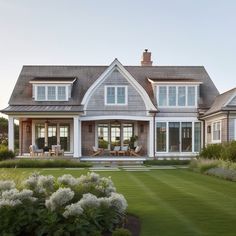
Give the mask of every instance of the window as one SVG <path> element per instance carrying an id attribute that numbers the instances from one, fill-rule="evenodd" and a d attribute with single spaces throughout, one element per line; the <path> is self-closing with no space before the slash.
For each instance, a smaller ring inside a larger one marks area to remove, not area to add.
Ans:
<path id="1" fill-rule="evenodd" d="M 169 89 L 169 106 L 176 106 L 176 87 L 170 86 Z"/>
<path id="2" fill-rule="evenodd" d="M 166 122 L 158 122 L 156 125 L 156 148 L 157 152 L 165 152 L 166 150 Z"/>
<path id="3" fill-rule="evenodd" d="M 195 122 L 194 133 L 194 151 L 196 152 L 200 152 L 201 146 L 201 123 L 199 122 Z"/>
<path id="4" fill-rule="evenodd" d="M 64 86 L 58 86 L 58 100 L 66 100 L 66 87 Z"/>
<path id="5" fill-rule="evenodd" d="M 167 87 L 165 86 L 160 86 L 159 89 L 159 105 L 162 106 L 166 106 L 167 104 Z"/>
<path id="6" fill-rule="evenodd" d="M 158 105 L 161 107 L 196 107 L 196 86 L 186 86 L 182 85 L 176 86 L 164 85 L 166 86 L 157 86 L 157 95 Z"/>
<path id="7" fill-rule="evenodd" d="M 108 86 L 110 87 L 105 87 L 105 104 L 108 105 L 126 105 L 127 103 L 127 87 L 123 86 Z"/>
<path id="8" fill-rule="evenodd" d="M 107 87 L 107 104 L 115 104 L 115 87 Z"/>
<path id="9" fill-rule="evenodd" d="M 60 141 L 61 149 L 65 149 L 63 150 L 68 151 L 70 150 L 70 126 L 66 124 L 60 124 L 59 133 L 60 131 Z"/>
<path id="10" fill-rule="evenodd" d="M 63 101 L 67 101 L 68 99 L 68 90 L 69 92 L 72 90 L 69 90 L 69 86 L 64 85 L 59 86 L 55 85 L 33 85 L 33 99 L 35 96 L 35 91 L 36 93 L 36 100 L 39 101 L 54 101 L 58 100 Z"/>
<path id="11" fill-rule="evenodd" d="M 188 87 L 188 104 L 186 105 L 191 106 L 195 106 L 195 87 L 191 86 L 192 87 Z"/>
<path id="12" fill-rule="evenodd" d="M 54 86 L 48 86 L 48 100 L 56 100 L 56 87 Z"/>
<path id="13" fill-rule="evenodd" d="M 180 86 L 179 88 L 178 86 L 178 106 L 185 106 L 186 100 L 186 90 L 184 86 Z"/>
<path id="14" fill-rule="evenodd" d="M 181 153 L 179 152 L 188 153 L 199 152 L 201 148 L 201 123 L 199 122 L 168 122 L 162 121 L 164 122 L 157 122 L 156 125 L 156 152 L 166 152 Z"/>
<path id="15" fill-rule="evenodd" d="M 214 122 L 212 125 L 212 132 L 213 130 L 212 135 L 212 141 L 215 142 L 220 142 L 221 140 L 221 123 L 219 122 Z"/>
<path id="16" fill-rule="evenodd" d="M 45 90 L 45 86 L 38 86 L 37 89 L 37 100 L 46 100 L 46 95 L 45 97 L 46 93 Z"/>

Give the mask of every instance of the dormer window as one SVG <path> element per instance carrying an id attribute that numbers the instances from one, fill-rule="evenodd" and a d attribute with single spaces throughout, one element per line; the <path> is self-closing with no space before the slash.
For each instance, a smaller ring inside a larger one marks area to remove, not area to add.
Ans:
<path id="1" fill-rule="evenodd" d="M 161 86 L 157 86 L 157 102 L 159 107 L 196 107 L 197 105 L 197 86 L 183 85 L 159 85 Z"/>
<path id="2" fill-rule="evenodd" d="M 71 96 L 72 86 L 74 82 L 77 79 L 73 78 L 36 78 L 29 82 L 32 84 L 33 88 L 33 95 L 32 97 L 37 101 L 68 101 Z"/>

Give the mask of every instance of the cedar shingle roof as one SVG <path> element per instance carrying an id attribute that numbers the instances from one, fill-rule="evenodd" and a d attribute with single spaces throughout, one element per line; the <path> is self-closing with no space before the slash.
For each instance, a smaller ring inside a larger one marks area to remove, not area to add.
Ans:
<path id="1" fill-rule="evenodd" d="M 222 111 L 225 110 L 236 110 L 236 108 L 235 106 L 233 107 L 227 105 L 227 103 L 235 94 L 236 96 L 236 88 L 234 88 L 230 90 L 225 92 L 226 93 L 221 94 L 216 97 L 214 102 L 211 107 L 204 115 L 204 116 L 212 114 L 216 112 Z"/>
<path id="2" fill-rule="evenodd" d="M 47 106 L 51 105 L 58 106 L 69 106 L 80 105 L 84 95 L 88 89 L 109 66 L 23 66 L 22 70 L 17 81 L 9 102 L 11 109 L 16 108 L 15 106 L 21 105 L 30 106 Z M 149 78 L 155 78 L 161 81 L 170 79 L 179 80 L 188 80 L 202 82 L 200 86 L 200 102 L 199 104 L 200 108 L 209 108 L 212 104 L 215 98 L 219 93 L 206 71 L 204 67 L 200 66 L 151 66 L 147 67 L 137 66 L 123 66 L 146 91 L 155 106 L 156 104 L 152 86 L 148 79 Z M 44 78 L 42 77 L 51 78 L 77 78 L 73 85 L 72 95 L 69 101 L 58 102 L 56 101 L 52 102 L 48 101 L 44 102 L 36 101 L 32 98 L 32 86 L 29 82 L 38 78 Z"/>

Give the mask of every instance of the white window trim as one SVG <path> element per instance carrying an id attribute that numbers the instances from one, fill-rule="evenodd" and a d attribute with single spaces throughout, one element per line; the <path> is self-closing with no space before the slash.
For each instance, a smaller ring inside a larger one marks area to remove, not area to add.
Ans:
<path id="1" fill-rule="evenodd" d="M 120 106 L 124 106 L 128 105 L 128 87 L 123 85 L 106 85 L 104 91 L 104 97 L 105 105 L 108 106 L 113 106 L 111 105 Z M 117 90 L 118 86 L 120 88 L 125 88 L 125 103 L 119 104 L 121 103 L 117 103 L 117 92 L 118 88 Z M 115 103 L 107 103 L 107 89 L 109 88 L 111 87 L 115 88 Z"/>
<path id="2" fill-rule="evenodd" d="M 33 85 L 33 93 L 32 97 L 36 100 L 34 101 L 53 101 L 51 102 L 60 101 L 67 101 L 69 100 L 69 96 L 68 92 L 69 88 L 70 85 L 64 84 L 36 84 L 38 85 Z M 56 99 L 48 99 L 48 87 L 55 87 L 56 89 Z M 66 95 L 65 99 L 58 99 L 58 87 L 65 87 L 65 91 Z M 45 99 L 38 99 L 38 87 L 45 87 Z"/>
<path id="3" fill-rule="evenodd" d="M 216 121 L 212 122 L 211 127 L 211 132 L 212 130 L 211 135 L 212 144 L 213 143 L 221 143 L 221 142 L 222 128 L 221 130 L 222 125 L 221 120 Z M 215 124 L 218 123 L 220 124 L 220 139 L 216 140 L 213 139 L 214 135 L 213 136 L 214 130 L 213 131 L 214 124 Z"/>
<path id="4" fill-rule="evenodd" d="M 199 85 L 185 85 L 177 84 L 179 85 L 173 84 L 175 85 L 169 84 L 161 84 L 156 86 L 156 94 L 157 94 L 156 98 L 158 106 L 158 107 L 163 108 L 197 108 L 197 98 L 198 100 L 197 87 Z M 167 105 L 161 106 L 163 105 L 159 105 L 159 90 L 160 86 L 162 87 L 166 87 L 167 91 L 166 96 L 167 94 Z M 185 93 L 186 97 L 185 102 L 185 106 L 179 106 L 178 103 L 178 88 L 180 87 L 185 87 L 186 95 Z M 188 87 L 194 87 L 195 89 L 195 105 L 193 106 L 189 106 L 188 103 Z M 169 87 L 175 87 L 176 89 L 176 104 L 174 107 L 173 105 L 169 105 Z"/>
<path id="5" fill-rule="evenodd" d="M 234 119 L 234 140 L 236 140 L 236 119 Z"/>

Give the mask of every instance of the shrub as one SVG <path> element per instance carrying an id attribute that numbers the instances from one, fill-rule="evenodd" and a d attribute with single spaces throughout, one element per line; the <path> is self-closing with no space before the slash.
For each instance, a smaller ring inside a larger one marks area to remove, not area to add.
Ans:
<path id="1" fill-rule="evenodd" d="M 165 159 L 161 160 L 148 160 L 144 161 L 144 164 L 149 165 L 187 165 L 189 164 L 191 160 L 186 160 L 174 159 L 166 160 L 168 159 Z"/>
<path id="2" fill-rule="evenodd" d="M 214 168 L 218 166 L 220 162 L 221 161 L 215 160 L 203 159 L 199 158 L 201 159 L 195 159 L 191 161 L 189 166 L 190 168 L 191 169 L 198 172 L 203 173 L 208 170 L 212 168 Z"/>
<path id="3" fill-rule="evenodd" d="M 74 160 L 59 159 L 53 160 L 35 160 L 27 159 L 29 160 L 23 159 L 19 159 L 15 160 L 8 160 L 0 162 L 0 168 L 60 168 L 64 167 L 71 168 L 80 168 L 84 167 L 84 168 L 93 166 L 89 163 L 76 161 Z"/>
<path id="4" fill-rule="evenodd" d="M 10 159 L 15 157 L 15 153 L 13 151 L 6 149 L 8 148 L 3 148 L 3 146 L 0 150 L 0 161 L 3 160 Z"/>
<path id="5" fill-rule="evenodd" d="M 121 228 L 117 228 L 114 232 L 113 230 L 112 236 L 132 236 L 131 232 L 127 229 Z"/>
<path id="6" fill-rule="evenodd" d="M 221 158 L 221 154 L 224 147 L 223 144 L 210 144 L 208 145 L 202 149 L 202 150 L 199 154 L 200 157 L 207 159 L 219 159 Z"/>
<path id="7" fill-rule="evenodd" d="M 236 181 L 236 171 L 231 169 L 228 169 L 220 167 L 214 167 L 216 168 L 212 168 L 206 171 L 205 173 L 209 175 L 218 176 L 216 177 L 222 178 L 227 180 Z"/>
<path id="8" fill-rule="evenodd" d="M 66 175 L 62 176 L 57 179 L 52 176 L 44 176 L 34 173 L 23 182 L 21 188 L 17 189 L 13 181 L 0 181 L 0 217 L 1 221 L 0 228 L 1 235 L 58 235 L 101 235 L 100 232 L 111 231 L 116 227 L 124 222 L 127 203 L 123 195 L 116 193 L 116 190 L 110 178 L 101 177 L 97 174 L 93 173 L 89 173 L 76 178 L 70 175 Z"/>
<path id="9" fill-rule="evenodd" d="M 236 162 L 236 141 L 233 141 L 229 143 L 224 145 L 224 147 L 221 152 L 221 158 L 224 160 L 228 160 L 234 162 Z"/>

